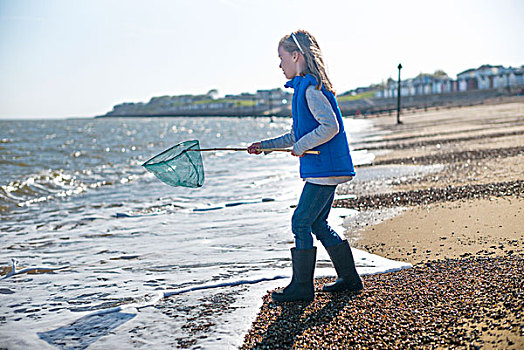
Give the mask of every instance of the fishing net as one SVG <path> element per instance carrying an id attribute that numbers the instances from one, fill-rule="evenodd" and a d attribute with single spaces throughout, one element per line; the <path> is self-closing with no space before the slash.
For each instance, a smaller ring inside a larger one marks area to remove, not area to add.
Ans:
<path id="1" fill-rule="evenodd" d="M 204 169 L 198 140 L 192 140 L 180 143 L 166 150 L 150 159 L 143 164 L 144 167 L 162 181 L 171 186 L 200 187 L 204 184 Z M 194 151 L 189 150 L 194 149 Z"/>
<path id="2" fill-rule="evenodd" d="M 166 150 L 150 159 L 142 164 L 145 168 L 166 184 L 173 186 L 196 187 L 201 187 L 204 182 L 204 171 L 202 159 L 200 152 L 207 151 L 245 151 L 249 149 L 245 148 L 233 148 L 229 147 L 221 148 L 213 148 L 201 149 L 198 140 L 191 140 L 182 142 Z M 292 149 L 278 148 L 270 148 L 266 149 L 259 149 L 260 152 L 292 152 Z M 305 152 L 307 154 L 313 154 L 318 155 L 320 151 L 310 150 Z"/>

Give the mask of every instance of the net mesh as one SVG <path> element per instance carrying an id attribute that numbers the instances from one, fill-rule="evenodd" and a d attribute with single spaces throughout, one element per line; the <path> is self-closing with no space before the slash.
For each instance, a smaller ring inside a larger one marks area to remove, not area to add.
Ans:
<path id="1" fill-rule="evenodd" d="M 192 140 L 180 143 L 166 150 L 150 159 L 143 164 L 144 167 L 162 181 L 171 186 L 200 187 L 204 184 L 204 169 L 200 151 L 187 151 L 190 149 L 200 149 L 198 140 Z"/>

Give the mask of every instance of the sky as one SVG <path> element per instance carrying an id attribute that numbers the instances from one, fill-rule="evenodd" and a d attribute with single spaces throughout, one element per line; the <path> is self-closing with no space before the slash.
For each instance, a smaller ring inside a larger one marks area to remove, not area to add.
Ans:
<path id="1" fill-rule="evenodd" d="M 419 74 L 443 70 L 452 78 L 464 70 L 486 64 L 518 67 L 524 64 L 524 46 L 521 41 L 524 30 L 524 0 L 383 0 L 316 0 L 4 0 L 0 0 L 0 119 L 88 117 L 106 114 L 114 105 L 125 102 L 146 102 L 155 96 L 189 94 L 203 94 L 212 89 L 223 95 L 283 87 L 286 80 L 278 66 L 277 46 L 281 37 L 298 29 L 305 29 L 315 36 L 321 48 L 331 81 L 338 94 L 355 88 L 397 78 L 399 62 L 403 65 L 402 78 L 411 78 Z"/>

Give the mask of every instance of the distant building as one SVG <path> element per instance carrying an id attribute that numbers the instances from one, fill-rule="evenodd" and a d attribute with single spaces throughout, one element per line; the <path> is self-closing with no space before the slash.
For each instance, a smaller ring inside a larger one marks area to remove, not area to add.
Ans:
<path id="1" fill-rule="evenodd" d="M 259 99 L 267 101 L 281 101 L 285 99 L 288 100 L 293 96 L 289 93 L 285 91 L 280 88 L 274 88 L 276 89 L 264 90 L 257 90 L 256 93 L 256 97 Z"/>
<path id="2" fill-rule="evenodd" d="M 460 73 L 457 76 L 459 91 L 480 90 L 498 89 L 499 90 L 512 87 L 524 85 L 523 72 L 524 74 L 524 65 L 518 68 L 486 65 L 483 65 L 476 69 L 470 69 Z"/>
<path id="3" fill-rule="evenodd" d="M 477 90 L 481 90 L 494 89 L 499 88 L 499 81 L 498 77 L 500 73 L 504 70 L 504 66 L 483 65 L 476 69 L 469 69 L 465 71 L 458 74 L 457 76 L 459 91 Z"/>
<path id="4" fill-rule="evenodd" d="M 500 74 L 499 79 L 500 87 L 507 88 L 513 86 L 520 86 L 524 85 L 524 65 L 518 68 L 508 67 L 510 68 L 504 68 Z"/>
<path id="5" fill-rule="evenodd" d="M 450 79 L 444 71 L 438 71 L 433 74 L 420 73 L 417 77 L 404 80 L 401 81 L 401 92 L 402 96 L 407 96 L 439 94 L 470 91 L 474 90 L 505 89 L 524 85 L 524 65 L 518 68 L 486 65 L 483 65 L 478 68 L 465 70 L 457 75 L 457 80 Z M 398 82 L 390 78 L 386 83 L 381 84 L 375 94 L 375 98 L 392 98 L 397 96 L 398 90 Z"/>

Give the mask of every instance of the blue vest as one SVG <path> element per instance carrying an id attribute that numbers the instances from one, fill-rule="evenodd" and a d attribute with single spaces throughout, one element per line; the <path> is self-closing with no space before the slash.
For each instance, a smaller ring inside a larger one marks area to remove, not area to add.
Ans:
<path id="1" fill-rule="evenodd" d="M 320 155 L 306 154 L 300 158 L 300 178 L 319 177 L 346 176 L 354 176 L 355 173 L 340 110 L 336 100 L 334 94 L 322 87 L 322 91 L 330 103 L 332 108 L 336 115 L 339 128 L 339 132 L 329 141 L 312 149 L 319 151 Z M 293 129 L 296 142 L 302 137 L 316 128 L 320 125 L 314 117 L 308 107 L 306 97 L 306 89 L 311 85 L 316 86 L 317 82 L 316 78 L 311 75 L 297 76 L 285 84 L 285 87 L 290 87 L 294 89 L 292 101 L 292 107 Z"/>

